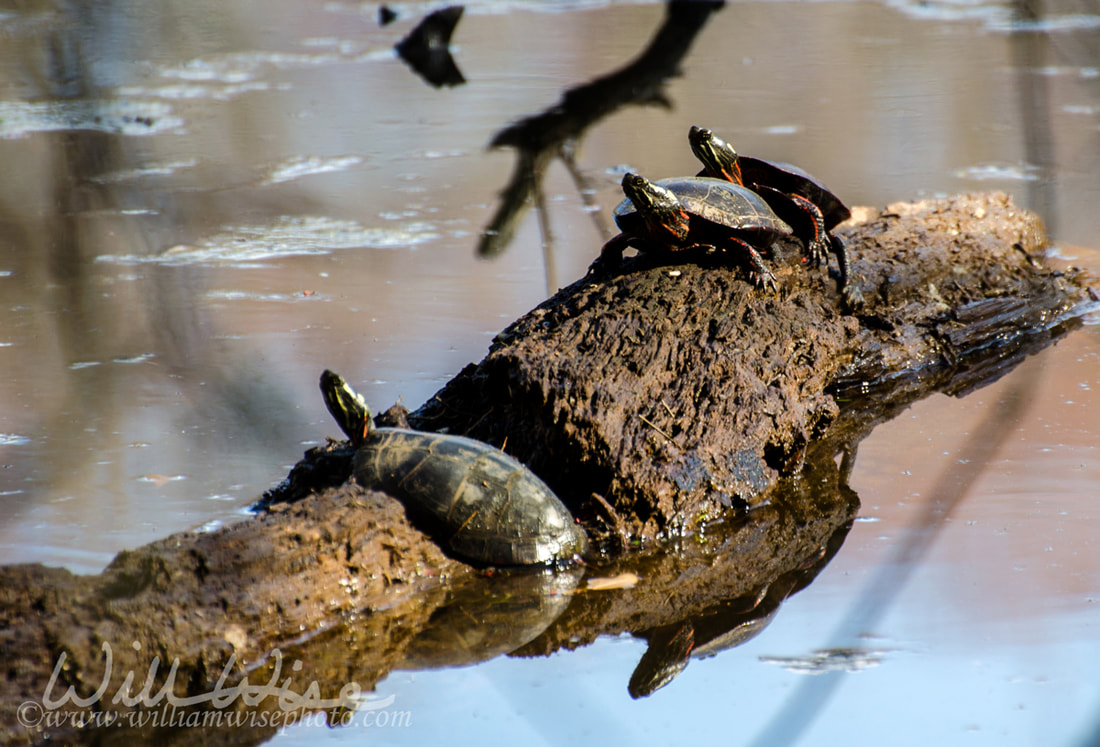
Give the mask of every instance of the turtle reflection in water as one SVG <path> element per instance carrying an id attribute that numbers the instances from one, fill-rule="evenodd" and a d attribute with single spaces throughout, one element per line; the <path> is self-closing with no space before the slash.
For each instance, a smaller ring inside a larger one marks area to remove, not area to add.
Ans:
<path id="1" fill-rule="evenodd" d="M 628 693 L 635 699 L 648 696 L 669 683 L 685 669 L 690 659 L 707 658 L 746 643 L 765 629 L 775 617 L 779 609 L 779 603 L 767 604 L 767 589 L 742 607 L 737 601 L 724 603 L 708 613 L 710 631 L 700 634 L 693 622 L 687 621 L 652 630 L 648 633 L 649 645 L 635 669 L 628 684 Z"/>
<path id="2" fill-rule="evenodd" d="M 805 566 L 782 575 L 753 594 L 722 601 L 685 620 L 653 629 L 643 634 L 649 644 L 629 680 L 628 693 L 635 699 L 649 696 L 675 679 L 686 667 L 691 659 L 704 659 L 744 644 L 756 637 L 773 621 L 784 601 L 810 583 L 831 559 L 843 542 L 849 528 L 849 524 L 833 535 L 828 544 L 810 557 Z"/>
<path id="3" fill-rule="evenodd" d="M 549 487 L 518 461 L 487 444 L 465 437 L 404 429 L 374 427 L 367 402 L 338 375 L 326 369 L 319 383 L 327 407 L 356 450 L 353 462 L 353 477 L 364 487 L 382 491 L 402 501 L 412 521 L 453 555 L 479 564 L 511 566 L 549 564 L 568 561 L 586 550 L 586 534 Z"/>
<path id="4" fill-rule="evenodd" d="M 538 637 L 557 619 L 570 603 L 584 569 L 579 565 L 552 569 L 524 569 L 520 572 L 506 572 L 466 577 L 463 583 L 447 585 L 445 602 L 432 612 L 431 617 L 408 644 L 396 669 L 419 670 L 472 665 L 515 651 Z"/>

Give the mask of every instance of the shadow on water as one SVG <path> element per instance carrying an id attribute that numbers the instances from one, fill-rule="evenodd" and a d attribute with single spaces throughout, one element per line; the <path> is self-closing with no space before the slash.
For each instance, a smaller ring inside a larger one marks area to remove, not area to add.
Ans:
<path id="1" fill-rule="evenodd" d="M 1041 361 L 1017 375 L 1012 384 L 963 445 L 958 459 L 940 474 L 913 523 L 903 533 L 887 559 L 877 567 L 861 594 L 827 639 L 826 650 L 860 650 L 865 636 L 871 633 L 889 611 L 951 517 L 968 498 L 973 487 L 990 466 L 999 449 L 1015 431 L 1029 407 L 1043 375 Z M 1050 36 L 1037 31 L 1043 16 L 1042 0 L 1016 0 L 1010 42 L 1014 58 L 1022 126 L 1022 144 L 1026 162 L 1037 169 L 1037 177 L 1027 183 L 1027 207 L 1042 216 L 1051 235 L 1059 235 L 1059 209 L 1056 186 L 1056 141 L 1051 119 L 1049 77 L 1038 73 L 1048 67 Z M 798 744 L 846 679 L 846 670 L 833 668 L 814 678 L 804 678 L 751 743 L 760 747 Z M 1029 351 L 1010 348 L 984 366 L 964 376 L 946 391 L 958 397 L 993 382 L 1013 369 Z M 854 463 L 854 451 L 845 458 L 848 471 Z M 1099 725 L 1085 742 L 1090 744 L 1100 730 Z"/>
<path id="2" fill-rule="evenodd" d="M 449 47 L 451 38 L 455 28 L 460 20 L 464 10 L 463 6 L 452 6 L 429 13 L 395 48 L 399 55 L 421 78 L 434 87 L 457 86 L 466 82 L 453 57 Z"/>
<path id="3" fill-rule="evenodd" d="M 565 92 L 558 103 L 544 112 L 527 117 L 496 133 L 489 148 L 511 147 L 517 151 L 511 179 L 503 190 L 497 211 L 483 232 L 477 251 L 481 257 L 493 257 L 504 251 L 513 239 L 517 228 L 533 203 L 536 209 L 542 241 L 547 290 L 551 295 L 559 286 L 554 255 L 554 239 L 542 183 L 546 168 L 553 158 L 560 158 L 567 168 L 602 238 L 610 236 L 609 226 L 594 201 L 593 190 L 574 157 L 583 133 L 599 120 L 628 105 L 653 105 L 671 108 L 672 104 L 662 91 L 666 81 L 679 74 L 680 63 L 688 53 L 694 40 L 714 12 L 725 3 L 675 0 L 668 3 L 663 23 L 647 46 L 636 59 L 621 69 Z"/>

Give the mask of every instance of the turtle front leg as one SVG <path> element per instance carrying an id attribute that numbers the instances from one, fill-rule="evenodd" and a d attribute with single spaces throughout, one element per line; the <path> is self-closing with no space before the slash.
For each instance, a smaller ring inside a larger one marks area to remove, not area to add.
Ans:
<path id="1" fill-rule="evenodd" d="M 621 264 L 624 252 L 634 237 L 624 232 L 618 234 L 607 241 L 602 247 L 599 255 L 590 265 L 587 274 L 597 276 L 607 275 L 614 268 Z"/>
<path id="2" fill-rule="evenodd" d="M 796 229 L 795 233 L 804 245 L 804 261 L 819 267 L 826 258 L 831 248 L 823 213 L 817 205 L 801 195 L 782 192 L 767 185 L 753 184 L 753 190 L 760 194 L 779 215 Z M 792 209 L 798 213 L 792 215 Z"/>
<path id="3" fill-rule="evenodd" d="M 744 240 L 731 236 L 729 240 L 730 244 L 743 251 L 748 259 L 750 269 L 749 273 L 754 285 L 761 290 L 770 290 L 777 293 L 778 289 L 776 278 L 768 268 L 757 249 Z"/>

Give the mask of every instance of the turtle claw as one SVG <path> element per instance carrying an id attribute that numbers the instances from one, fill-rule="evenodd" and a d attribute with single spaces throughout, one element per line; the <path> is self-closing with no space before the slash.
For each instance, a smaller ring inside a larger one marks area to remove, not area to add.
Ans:
<path id="1" fill-rule="evenodd" d="M 760 271 L 754 270 L 751 273 L 754 286 L 760 290 L 766 292 L 770 291 L 778 295 L 778 285 L 775 276 L 767 269 L 765 268 Z"/>
<path id="2" fill-rule="evenodd" d="M 805 247 L 804 260 L 807 264 L 811 264 L 816 267 L 820 267 L 823 263 L 827 263 L 827 257 L 831 249 L 830 242 L 824 238 L 818 238 L 809 242 Z"/>
<path id="3" fill-rule="evenodd" d="M 766 292 L 770 290 L 778 294 L 778 286 L 775 276 L 768 268 L 760 254 L 752 245 L 741 239 L 734 237 L 730 237 L 731 244 L 743 251 L 747 259 L 749 277 L 755 287 Z"/>
<path id="4" fill-rule="evenodd" d="M 611 263 L 601 256 L 596 258 L 589 266 L 586 273 L 586 277 L 598 280 L 609 278 L 611 274 Z"/>
<path id="5" fill-rule="evenodd" d="M 843 308 L 846 312 L 853 312 L 862 308 L 864 304 L 864 298 L 860 288 L 849 280 L 847 284 L 841 288 L 841 292 Z"/>

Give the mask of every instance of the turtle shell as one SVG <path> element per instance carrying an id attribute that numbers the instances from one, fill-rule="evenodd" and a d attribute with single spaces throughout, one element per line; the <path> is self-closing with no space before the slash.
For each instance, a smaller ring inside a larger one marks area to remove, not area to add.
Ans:
<path id="1" fill-rule="evenodd" d="M 727 181 L 705 177 L 677 177 L 652 182 L 673 192 L 679 200 L 682 208 L 691 215 L 716 226 L 749 236 L 756 237 L 762 242 L 769 243 L 778 237 L 790 235 L 792 231 L 789 225 L 777 217 L 765 201 L 753 191 Z M 616 222 L 622 230 L 629 231 L 637 219 L 637 209 L 629 199 L 624 199 L 613 211 Z"/>
<path id="2" fill-rule="evenodd" d="M 585 550 L 585 533 L 550 488 L 521 463 L 490 445 L 465 437 L 393 428 L 376 428 L 355 454 L 353 467 L 356 480 L 365 487 L 381 490 L 401 500 L 415 525 L 433 537 L 443 549 L 467 560 L 490 565 L 536 565 L 568 560 Z"/>
<path id="3" fill-rule="evenodd" d="M 838 224 L 850 217 L 850 211 L 840 199 L 816 178 L 804 170 L 791 164 L 743 156 L 739 156 L 738 160 L 743 180 L 746 185 L 758 184 L 771 187 L 787 194 L 797 194 L 816 204 L 824 216 L 826 229 L 830 230 Z"/>

